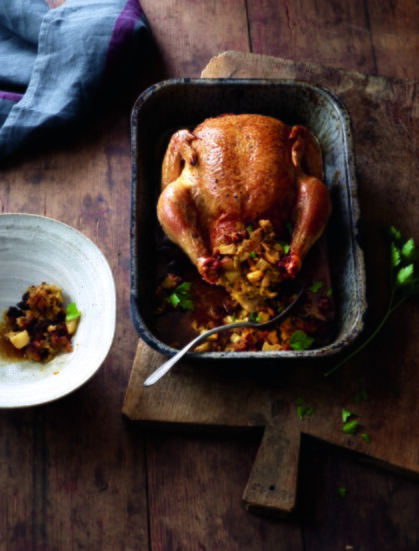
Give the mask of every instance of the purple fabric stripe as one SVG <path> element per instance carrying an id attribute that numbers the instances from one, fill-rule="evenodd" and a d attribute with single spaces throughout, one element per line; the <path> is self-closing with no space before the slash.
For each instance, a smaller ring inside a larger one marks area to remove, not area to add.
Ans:
<path id="1" fill-rule="evenodd" d="M 105 64 L 105 72 L 107 72 L 110 66 L 112 66 L 114 61 L 118 59 L 121 53 L 121 51 L 127 47 L 127 35 L 132 33 L 136 23 L 144 14 L 141 6 L 138 0 L 128 0 L 124 8 L 121 12 L 115 24 L 109 46 L 107 57 Z"/>
<path id="2" fill-rule="evenodd" d="M 18 102 L 23 98 L 23 94 L 14 93 L 5 91 L 0 91 L 0 99 L 16 102 Z"/>

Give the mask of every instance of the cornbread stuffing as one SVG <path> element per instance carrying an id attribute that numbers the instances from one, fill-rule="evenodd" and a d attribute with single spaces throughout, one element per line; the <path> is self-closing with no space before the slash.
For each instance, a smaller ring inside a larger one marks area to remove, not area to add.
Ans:
<path id="1" fill-rule="evenodd" d="M 60 352 L 69 352 L 73 351 L 72 338 L 77 329 L 80 315 L 74 303 L 64 309 L 62 290 L 56 286 L 43 282 L 37 286 L 30 286 L 22 296 L 21 301 L 15 306 L 10 306 L 3 316 L 4 322 L 3 338 L 7 340 L 25 358 L 33 361 L 45 363 L 50 361 Z"/>

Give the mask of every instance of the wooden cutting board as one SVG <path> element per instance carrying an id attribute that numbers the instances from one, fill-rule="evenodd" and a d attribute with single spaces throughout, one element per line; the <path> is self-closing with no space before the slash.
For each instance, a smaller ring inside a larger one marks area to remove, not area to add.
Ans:
<path id="1" fill-rule="evenodd" d="M 324 373 L 344 357 L 340 356 L 324 361 L 282 362 L 274 369 L 255 364 L 245 368 L 180 364 L 153 387 L 143 388 L 144 379 L 163 362 L 164 358 L 140 341 L 123 407 L 123 413 L 131 420 L 164 427 L 231 429 L 236 430 L 259 426 L 264 431 L 259 451 L 243 495 L 243 504 L 249 511 L 274 514 L 288 513 L 295 508 L 301 434 L 308 435 L 358 453 L 359 457 L 408 475 L 419 475 L 419 302 L 413 298 L 394 313 L 376 339 L 332 376 L 325 378 Z M 419 243 L 419 155 L 419 100 L 417 83 L 362 74 L 275 58 L 236 52 L 226 52 L 210 60 L 201 76 L 208 78 L 276 78 L 305 80 L 327 87 L 336 93 L 347 106 L 352 120 L 362 225 L 361 232 L 366 261 L 369 314 L 361 343 L 373 331 L 385 313 L 389 299 L 387 246 L 382 234 L 383 226 L 392 224 Z M 343 434 L 342 407 L 357 414 L 360 425 L 357 435 Z M 297 402 L 303 398 L 305 406 L 314 407 L 314 415 L 297 417 Z M 360 434 L 370 434 L 371 442 L 366 442 Z"/>

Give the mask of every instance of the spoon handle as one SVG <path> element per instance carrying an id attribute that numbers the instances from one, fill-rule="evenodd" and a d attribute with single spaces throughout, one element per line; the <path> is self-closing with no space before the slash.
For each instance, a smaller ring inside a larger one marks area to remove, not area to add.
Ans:
<path id="1" fill-rule="evenodd" d="M 171 358 L 163 364 L 144 381 L 144 386 L 150 386 L 157 382 L 160 378 L 166 374 L 177 361 L 183 357 L 186 352 L 203 340 L 205 340 L 208 336 L 218 331 L 212 330 L 200 335 L 199 335 Z M 219 328 L 216 329 L 219 331 Z"/>
<path id="2" fill-rule="evenodd" d="M 249 322 L 238 322 L 234 324 L 230 324 L 214 328 L 199 335 L 178 352 L 170 359 L 164 363 L 144 381 L 144 386 L 151 386 L 170 370 L 173 365 L 183 357 L 185 353 L 202 341 L 205 340 L 212 335 L 228 329 L 235 329 L 235 328 L 248 326 Z"/>

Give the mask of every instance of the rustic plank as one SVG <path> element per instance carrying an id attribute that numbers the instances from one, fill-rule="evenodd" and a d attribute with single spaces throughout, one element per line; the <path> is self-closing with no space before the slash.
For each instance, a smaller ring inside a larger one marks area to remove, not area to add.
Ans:
<path id="1" fill-rule="evenodd" d="M 280 524 L 272 520 L 251 516 L 240 506 L 238 497 L 247 479 L 259 442 L 258 435 L 217 437 L 210 435 L 182 435 L 182 445 L 179 446 L 179 433 L 168 435 L 155 435 L 148 439 L 147 454 L 149 465 L 150 484 L 151 538 L 155 549 L 219 549 L 232 551 L 286 549 L 292 551 L 302 551 L 304 547 L 298 521 L 294 519 Z"/>
<path id="2" fill-rule="evenodd" d="M 417 520 L 419 512 L 419 485 L 392 473 L 384 472 L 370 465 L 361 464 L 356 456 L 339 453 L 334 449 L 313 440 L 303 438 L 303 449 L 300 467 L 300 490 L 298 496 L 300 516 L 304 529 L 304 538 L 307 551 L 323 551 L 327 541 L 327 548 L 354 551 L 360 549 L 369 549 L 414 551 L 418 548 L 419 532 Z M 347 490 L 345 498 L 340 497 L 338 490 L 341 486 Z"/>
<path id="3" fill-rule="evenodd" d="M 217 52 L 221 52 L 228 48 L 244 51 L 249 51 L 247 16 L 244 3 L 240 0 L 201 2 L 197 2 L 193 0 L 162 0 L 158 2 L 151 0 L 145 0 L 141 2 L 150 22 L 155 44 L 160 58 L 155 60 L 161 65 L 163 78 L 186 77 L 198 77 L 210 58 Z"/>
<path id="4" fill-rule="evenodd" d="M 340 1 L 318 2 L 311 0 L 302 0 L 298 2 L 272 2 L 268 0 L 248 0 L 248 6 L 251 49 L 253 53 L 275 56 L 296 61 L 319 63 L 325 65 L 371 73 L 377 73 L 372 45 L 368 17 L 364 0 L 345 2 Z"/>
<path id="5" fill-rule="evenodd" d="M 370 25 L 371 38 L 373 46 L 378 74 L 415 80 L 419 80 L 419 69 L 417 61 L 419 50 L 419 5 L 413 0 L 402 0 L 395 2 L 381 2 L 377 0 L 365 0 L 366 8 Z"/>
<path id="6" fill-rule="evenodd" d="M 132 441 L 119 413 L 133 358 L 137 338 L 129 320 L 129 244 L 130 176 L 129 107 L 126 98 L 120 107 L 106 112 L 100 119 L 92 120 L 81 131 L 70 134 L 55 145 L 41 144 L 31 151 L 17 155 L 1 166 L 0 203 L 1 212 L 27 212 L 53 217 L 77 228 L 94 241 L 107 257 L 114 274 L 117 293 L 117 314 L 119 321 L 111 353 L 97 375 L 80 390 L 56 403 L 24 411 L 9 412 L 1 418 L 3 456 L 8 458 L 0 472 L 1 502 L 7 504 L 5 522 L 2 526 L 0 541 L 12 542 L 16 549 L 69 549 L 73 547 L 99 549 L 145 549 L 148 544 L 147 512 L 144 459 L 141 440 Z"/>

